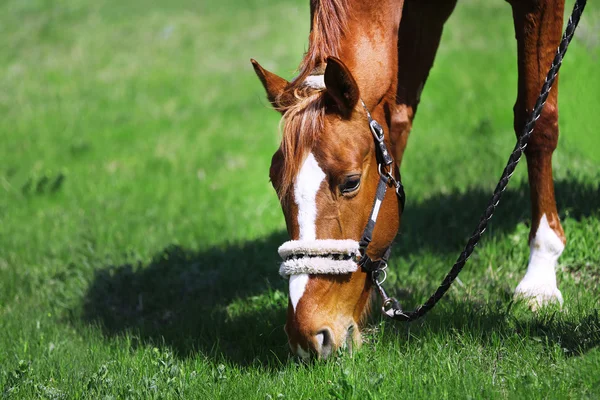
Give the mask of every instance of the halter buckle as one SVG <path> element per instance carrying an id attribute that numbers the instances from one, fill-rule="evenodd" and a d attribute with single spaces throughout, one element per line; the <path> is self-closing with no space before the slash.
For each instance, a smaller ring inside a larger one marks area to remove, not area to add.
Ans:
<path id="1" fill-rule="evenodd" d="M 384 133 L 383 129 L 379 123 L 376 120 L 372 119 L 369 121 L 369 125 L 372 133 L 377 141 L 381 143 L 384 139 Z"/>

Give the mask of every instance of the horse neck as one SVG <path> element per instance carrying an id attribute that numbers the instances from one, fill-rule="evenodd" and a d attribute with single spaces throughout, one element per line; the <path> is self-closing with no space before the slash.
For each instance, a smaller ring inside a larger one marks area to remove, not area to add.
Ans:
<path id="1" fill-rule="evenodd" d="M 394 96 L 397 84 L 398 53 L 397 52 L 398 30 L 402 12 L 403 0 L 349 0 L 351 20 L 348 24 L 346 33 L 340 42 L 339 56 L 349 68 L 358 84 L 362 98 L 369 107 L 374 107 L 390 95 Z"/>

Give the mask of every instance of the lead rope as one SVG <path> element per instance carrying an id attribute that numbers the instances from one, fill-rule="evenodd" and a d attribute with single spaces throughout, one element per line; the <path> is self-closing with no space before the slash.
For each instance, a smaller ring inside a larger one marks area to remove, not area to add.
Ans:
<path id="1" fill-rule="evenodd" d="M 413 311 L 406 312 L 402 310 L 397 300 L 387 296 L 377 278 L 378 274 L 376 270 L 372 274 L 373 282 L 378 289 L 383 299 L 382 313 L 393 319 L 404 321 L 413 321 L 421 317 L 434 307 L 438 301 L 442 298 L 458 275 L 473 252 L 475 247 L 478 243 L 494 213 L 514 171 L 519 162 L 542 111 L 553 83 L 557 75 L 570 42 L 572 38 L 586 4 L 586 0 L 576 0 L 574 7 L 551 67 L 547 75 L 540 94 L 533 110 L 518 140 L 484 213 L 481 217 L 478 225 L 459 257 L 434 294 L 423 304 Z"/>

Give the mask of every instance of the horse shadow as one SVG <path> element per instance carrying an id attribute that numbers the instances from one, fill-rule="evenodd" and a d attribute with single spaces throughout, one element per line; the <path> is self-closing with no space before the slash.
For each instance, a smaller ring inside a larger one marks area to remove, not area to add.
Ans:
<path id="1" fill-rule="evenodd" d="M 82 318 L 87 323 L 100 326 L 106 337 L 128 335 L 134 343 L 169 346 L 180 358 L 200 353 L 217 361 L 229 361 L 241 366 L 256 365 L 272 368 L 285 362 L 289 356 L 286 337 L 283 329 L 287 304 L 286 282 L 277 273 L 278 259 L 276 248 L 288 238 L 286 232 L 280 231 L 260 239 L 240 244 L 225 245 L 197 251 L 171 246 L 157 253 L 149 264 L 131 264 L 107 267 L 96 271 L 83 302 Z M 416 204 L 407 203 L 400 236 L 397 240 L 403 257 L 428 251 L 441 255 L 458 254 L 476 222 L 473 210 L 483 210 L 490 194 L 488 190 L 474 188 L 467 191 L 436 195 Z M 575 354 L 582 349 L 583 331 L 572 323 L 531 319 L 522 323 L 505 324 L 510 293 L 500 291 L 499 307 L 485 306 L 469 300 L 444 299 L 445 305 L 437 308 L 424 319 L 409 325 L 400 324 L 388 330 L 395 336 L 411 328 L 413 335 L 421 329 L 440 331 L 456 329 L 461 331 L 510 333 L 515 327 L 544 336 L 551 342 L 562 341 Z M 596 214 L 600 209 L 599 186 L 569 180 L 556 182 L 556 193 L 562 217 L 579 219 Z M 529 221 L 529 193 L 526 183 L 507 190 L 497 216 L 489 228 L 488 237 L 501 237 L 510 233 L 517 223 Z M 403 302 L 414 304 L 427 295 L 430 288 L 422 288 L 398 293 Z M 598 330 L 600 325 L 596 311 L 589 315 L 588 327 Z M 585 348 L 599 346 L 600 338 L 590 336 Z M 381 320 L 376 315 L 370 322 Z"/>
<path id="2" fill-rule="evenodd" d="M 286 238 L 285 232 L 276 232 L 262 239 L 242 244 L 211 248 L 205 251 L 191 251 L 178 246 L 167 247 L 155 256 L 149 264 L 112 266 L 96 271 L 83 305 L 83 316 L 86 321 L 100 324 L 105 335 L 112 337 L 128 332 L 138 342 L 169 346 L 177 355 L 185 357 L 197 352 L 224 358 L 242 365 L 271 361 L 273 357 L 287 359 L 287 342 L 283 329 L 287 299 L 284 280 L 277 274 L 278 261 L 277 248 Z"/>

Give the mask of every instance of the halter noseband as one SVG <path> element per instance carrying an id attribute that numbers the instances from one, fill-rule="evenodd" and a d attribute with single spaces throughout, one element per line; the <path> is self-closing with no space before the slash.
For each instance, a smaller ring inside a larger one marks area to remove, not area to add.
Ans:
<path id="1" fill-rule="evenodd" d="M 365 104 L 361 99 L 362 105 L 366 112 L 370 129 L 374 138 L 378 171 L 380 177 L 369 219 L 359 242 L 350 239 L 340 240 L 327 239 L 323 240 L 303 241 L 294 240 L 288 241 L 281 245 L 278 251 L 283 260 L 279 272 L 283 277 L 299 274 L 342 274 L 354 272 L 359 266 L 367 272 L 371 273 L 374 282 L 380 289 L 378 278 L 380 272 L 384 272 L 391 252 L 391 243 L 379 260 L 372 260 L 367 254 L 367 249 L 371 241 L 381 204 L 387 191 L 388 186 L 393 186 L 403 211 L 405 203 L 405 193 L 400 178 L 395 179 L 393 175 L 393 160 L 384 141 L 384 131 L 381 125 L 374 119 Z"/>

